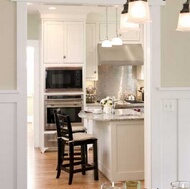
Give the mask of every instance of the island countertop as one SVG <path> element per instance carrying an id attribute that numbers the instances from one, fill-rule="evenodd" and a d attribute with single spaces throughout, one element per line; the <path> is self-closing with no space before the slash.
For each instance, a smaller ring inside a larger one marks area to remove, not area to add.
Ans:
<path id="1" fill-rule="evenodd" d="M 127 109 L 116 109 L 114 114 L 110 113 L 111 114 L 101 113 L 96 113 L 92 111 L 82 111 L 78 114 L 80 118 L 87 119 L 89 119 L 99 121 L 117 121 L 134 120 L 144 120 L 144 113 L 133 111 L 135 110 Z"/>

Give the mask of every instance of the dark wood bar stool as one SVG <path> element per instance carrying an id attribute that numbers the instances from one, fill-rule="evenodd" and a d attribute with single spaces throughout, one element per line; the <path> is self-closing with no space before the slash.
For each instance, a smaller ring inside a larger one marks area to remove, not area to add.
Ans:
<path id="1" fill-rule="evenodd" d="M 94 180 L 98 180 L 99 179 L 98 172 L 98 164 L 97 143 L 97 139 L 95 136 L 85 133 L 80 132 L 74 133 L 73 132 L 69 116 L 55 113 L 56 124 L 57 128 L 58 153 L 57 177 L 55 178 L 59 178 L 62 170 L 68 173 L 69 173 L 69 180 L 68 185 L 72 184 L 73 176 L 73 174 L 81 172 L 84 176 L 86 172 L 86 171 L 93 170 L 94 170 Z M 87 160 L 88 158 L 87 147 L 88 143 L 93 145 L 93 163 L 89 164 Z M 80 147 L 80 156 L 76 156 L 75 150 L 74 152 L 75 147 Z M 65 158 L 65 148 L 66 144 L 68 147 L 68 156 L 69 157 Z M 64 161 L 67 159 L 69 161 Z"/>

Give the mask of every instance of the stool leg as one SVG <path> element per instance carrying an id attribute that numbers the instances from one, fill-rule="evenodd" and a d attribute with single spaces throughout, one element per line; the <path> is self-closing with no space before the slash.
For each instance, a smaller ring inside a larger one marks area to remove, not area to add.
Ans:
<path id="1" fill-rule="evenodd" d="M 82 145 L 81 146 L 81 163 L 82 161 L 81 166 L 82 170 L 82 174 L 85 175 L 86 171 L 85 172 L 86 158 L 86 144 Z"/>
<path id="2" fill-rule="evenodd" d="M 85 148 L 85 163 L 88 164 L 88 147 L 86 143 Z"/>
<path id="3" fill-rule="evenodd" d="M 73 174 L 74 160 L 74 146 L 71 142 L 69 145 L 69 152 L 70 152 L 69 156 L 70 162 L 69 161 L 70 165 L 69 178 L 69 183 L 67 184 L 71 185 L 72 183 L 73 178 Z"/>
<path id="4" fill-rule="evenodd" d="M 93 146 L 93 155 L 94 169 L 94 180 L 99 180 L 98 169 L 98 154 L 97 145 L 97 141 L 98 140 L 94 141 Z"/>
<path id="5" fill-rule="evenodd" d="M 58 155 L 57 160 L 57 173 L 56 178 L 59 178 L 61 173 L 61 166 L 63 161 L 64 155 L 64 149 L 65 143 L 59 139 L 58 140 L 58 153 L 57 157 Z"/>

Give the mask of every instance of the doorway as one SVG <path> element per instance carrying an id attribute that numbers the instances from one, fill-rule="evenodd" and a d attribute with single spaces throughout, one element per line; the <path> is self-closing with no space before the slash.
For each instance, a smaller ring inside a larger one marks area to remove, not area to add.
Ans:
<path id="1" fill-rule="evenodd" d="M 38 126 L 38 131 L 39 132 L 39 127 Z M 38 133 L 38 138 L 39 136 L 39 134 L 40 133 Z M 38 141 L 39 141 L 39 139 L 35 140 Z M 36 138 L 36 133 L 35 136 Z M 40 145 L 35 145 L 38 146 Z M 39 104 L 38 102 L 37 104 Z M 39 69 L 38 68 L 38 70 L 39 70 Z M 36 73 L 36 72 L 35 71 L 35 73 Z M 35 75 L 36 77 L 36 74 Z M 39 79 L 38 80 L 39 82 Z M 39 94 L 39 93 L 38 92 L 38 94 Z M 39 114 L 38 115 L 39 117 Z M 34 117 L 35 117 L 35 116 L 34 115 Z M 35 132 L 34 131 L 34 133 L 35 133 Z"/>
<path id="2" fill-rule="evenodd" d="M 33 144 L 34 142 L 34 147 L 39 147 L 39 41 L 37 40 L 28 40 L 27 43 L 27 121 L 32 128 L 33 132 L 33 137 L 34 139 Z"/>

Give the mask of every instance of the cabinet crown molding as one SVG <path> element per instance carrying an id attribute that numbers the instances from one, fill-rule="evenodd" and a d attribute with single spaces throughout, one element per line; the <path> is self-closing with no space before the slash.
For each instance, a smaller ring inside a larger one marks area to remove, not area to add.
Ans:
<path id="1" fill-rule="evenodd" d="M 40 12 L 41 18 L 42 19 L 50 19 L 48 20 L 53 19 L 51 20 L 59 19 L 68 21 L 71 20 L 75 19 L 73 20 L 78 21 L 76 20 L 80 21 L 79 20 L 81 21 L 86 20 L 87 15 L 85 14 L 78 13 L 74 13 L 70 14 L 71 13 L 65 14 L 52 14 L 44 13 Z"/>

